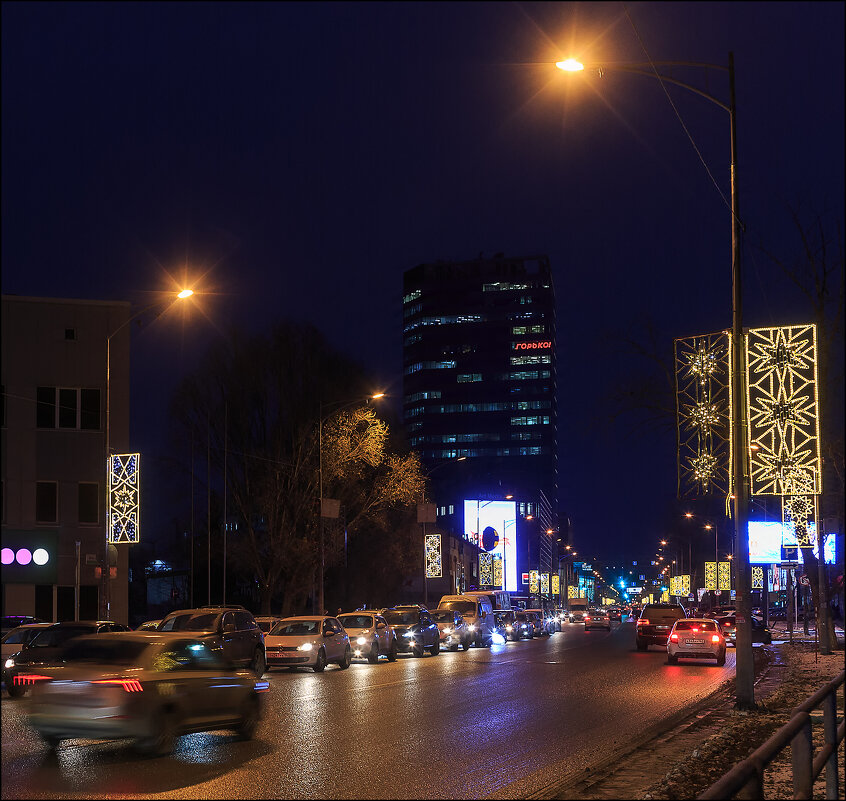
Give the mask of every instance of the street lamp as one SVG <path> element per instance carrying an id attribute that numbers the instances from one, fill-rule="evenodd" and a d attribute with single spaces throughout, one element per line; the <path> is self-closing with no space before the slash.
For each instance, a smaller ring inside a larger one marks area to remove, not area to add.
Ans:
<path id="1" fill-rule="evenodd" d="M 334 414 L 362 402 L 369 403 L 370 400 L 376 400 L 384 397 L 385 393 L 380 392 L 372 395 L 359 397 L 349 400 L 337 402 L 325 405 L 319 400 L 318 437 L 319 484 L 319 553 L 317 610 L 312 610 L 314 614 L 322 615 L 325 610 L 324 580 L 325 566 L 325 543 L 323 517 L 337 517 L 337 511 L 334 515 L 324 514 L 322 455 L 322 428 L 325 421 Z M 324 410 L 328 407 L 334 407 L 331 413 L 324 418 Z"/>
<path id="2" fill-rule="evenodd" d="M 168 311 L 177 301 L 186 299 L 195 293 L 190 289 L 184 289 L 174 296 L 169 293 L 167 298 L 159 300 L 141 309 L 127 319 L 106 337 L 106 392 L 105 415 L 105 463 L 106 467 L 105 484 L 106 501 L 105 506 L 104 549 L 101 578 L 101 619 L 110 619 L 111 593 L 109 554 L 111 520 L 109 515 L 111 463 L 111 439 L 110 435 L 111 413 L 111 389 L 110 385 L 111 363 L 111 340 L 138 317 L 170 300 L 167 306 L 156 315 L 156 319 Z"/>
<path id="3" fill-rule="evenodd" d="M 746 476 L 746 462 L 747 422 L 743 413 L 745 363 L 742 318 L 742 300 L 740 246 L 741 226 L 738 207 L 737 184 L 736 108 L 734 62 L 733 52 L 728 53 L 728 66 L 694 62 L 658 62 L 625 64 L 613 63 L 599 63 L 591 65 L 591 71 L 601 76 L 605 72 L 624 72 L 658 79 L 662 84 L 669 83 L 682 87 L 717 105 L 729 114 L 730 133 L 731 237 L 732 269 L 732 336 L 731 415 L 733 438 L 733 482 L 734 510 L 738 555 L 736 570 L 737 631 L 736 652 L 736 706 L 740 708 L 755 708 L 754 693 L 754 672 L 750 616 L 751 610 L 751 590 L 747 525 L 749 492 Z M 729 85 L 729 105 L 693 86 L 658 72 L 658 67 L 675 66 L 717 69 L 728 73 Z M 572 58 L 556 63 L 558 68 L 570 73 L 584 70 L 584 66 Z"/>

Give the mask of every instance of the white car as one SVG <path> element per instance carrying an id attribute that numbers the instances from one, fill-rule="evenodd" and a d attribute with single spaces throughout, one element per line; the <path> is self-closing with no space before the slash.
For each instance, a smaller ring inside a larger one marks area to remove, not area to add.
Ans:
<path id="1" fill-rule="evenodd" d="M 358 611 L 339 615 L 338 619 L 348 634 L 353 658 L 365 658 L 372 664 L 377 663 L 380 655 L 386 656 L 389 662 L 397 661 L 397 647 L 393 631 L 381 615 L 373 611 Z"/>
<path id="2" fill-rule="evenodd" d="M 348 668 L 351 662 L 352 654 L 349 638 L 338 618 L 325 616 L 297 616 L 283 619 L 277 623 L 265 637 L 265 653 L 268 667 L 284 666 L 289 668 L 310 667 L 316 672 L 322 672 L 328 663 L 336 663 L 342 670 Z"/>

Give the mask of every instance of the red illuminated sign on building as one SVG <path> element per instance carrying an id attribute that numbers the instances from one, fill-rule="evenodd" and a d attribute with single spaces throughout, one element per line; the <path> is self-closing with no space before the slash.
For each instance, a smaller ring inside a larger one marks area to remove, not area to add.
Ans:
<path id="1" fill-rule="evenodd" d="M 546 341 L 522 342 L 513 343 L 513 350 L 525 350 L 548 349 L 552 347 L 552 342 L 548 340 Z"/>

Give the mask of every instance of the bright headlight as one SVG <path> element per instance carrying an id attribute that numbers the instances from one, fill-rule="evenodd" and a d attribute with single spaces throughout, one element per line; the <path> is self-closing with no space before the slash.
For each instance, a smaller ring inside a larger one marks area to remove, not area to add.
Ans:
<path id="1" fill-rule="evenodd" d="M 365 645 L 367 641 L 365 637 L 361 636 L 363 637 L 358 637 L 355 642 L 359 645 Z"/>
<path id="2" fill-rule="evenodd" d="M 452 629 L 448 627 L 447 627 L 443 630 L 445 634 L 450 634 L 452 633 Z"/>
<path id="3" fill-rule="evenodd" d="M 405 637 L 409 637 L 409 638 L 414 636 L 414 632 L 410 631 L 403 633 L 404 638 Z"/>
<path id="4" fill-rule="evenodd" d="M 5 667 L 6 669 L 10 669 L 14 667 L 15 666 L 15 662 L 13 658 L 10 658 L 5 661 Z"/>
<path id="5" fill-rule="evenodd" d="M 468 630 L 472 632 L 473 631 L 475 631 L 475 625 L 473 624 L 469 624 L 468 626 Z"/>
<path id="6" fill-rule="evenodd" d="M 297 647 L 298 652 L 299 651 L 311 651 L 313 647 L 311 643 L 305 643 Z"/>
<path id="7" fill-rule="evenodd" d="M 492 641 L 497 644 L 503 644 L 505 641 L 501 634 L 497 633 L 495 633 L 492 637 Z"/>
<path id="8" fill-rule="evenodd" d="M 511 632 L 513 629 L 514 628 L 510 625 L 507 625 L 505 630 Z"/>

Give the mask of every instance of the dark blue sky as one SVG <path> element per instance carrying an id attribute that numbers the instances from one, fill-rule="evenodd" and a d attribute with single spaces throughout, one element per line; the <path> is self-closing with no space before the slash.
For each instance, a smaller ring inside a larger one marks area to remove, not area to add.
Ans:
<path id="1" fill-rule="evenodd" d="M 609 558 L 639 542 L 647 551 L 664 529 L 665 510 L 676 489 L 673 432 L 633 437 L 629 418 L 592 423 L 623 373 L 642 368 L 618 342 L 621 332 L 638 338 L 642 321 L 653 321 L 661 342 L 730 326 L 730 213 L 676 116 L 677 110 L 726 199 L 729 195 L 729 119 L 724 110 L 681 89 L 671 91 L 675 111 L 656 80 L 610 72 L 600 79 L 564 75 L 551 64 L 566 55 L 601 61 L 689 61 L 726 65 L 729 50 L 736 54 L 739 206 L 744 223 L 744 323 L 750 326 L 807 322 L 811 311 L 759 250 L 760 245 L 790 261 L 799 251 L 787 206 L 844 219 L 844 5 L 840 3 L 218 3 L 5 3 L 2 7 L 2 287 L 4 293 L 143 301 L 147 292 L 168 287 L 168 275 L 200 274 L 203 307 L 218 328 L 232 322 L 258 330 L 288 316 L 309 320 L 371 368 L 389 392 L 401 394 L 401 276 L 420 262 L 489 254 L 550 255 L 558 295 L 561 502 L 580 539 Z M 133 343 L 133 449 L 160 456 L 167 395 L 216 332 L 202 317 L 182 331 L 143 332 Z M 728 102 L 727 77 L 719 70 L 675 69 L 672 75 Z"/>

